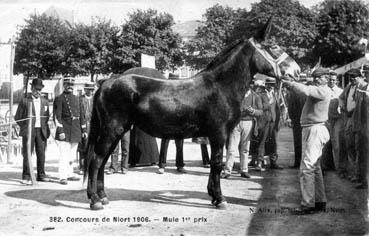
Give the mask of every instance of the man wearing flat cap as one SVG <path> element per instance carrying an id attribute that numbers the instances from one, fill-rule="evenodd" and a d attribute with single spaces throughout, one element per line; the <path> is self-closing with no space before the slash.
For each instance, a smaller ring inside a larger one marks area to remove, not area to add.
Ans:
<path id="1" fill-rule="evenodd" d="M 363 132 L 363 127 L 366 123 L 365 114 L 362 109 L 366 109 L 365 100 L 365 94 L 358 92 L 361 90 L 366 90 L 367 84 L 364 80 L 364 78 L 359 68 L 355 68 L 348 71 L 347 74 L 349 76 L 350 82 L 345 88 L 339 98 L 339 107 L 338 111 L 343 113 L 345 126 L 344 127 L 344 131 L 345 143 L 348 156 L 347 173 L 345 177 L 354 183 L 358 183 L 357 188 L 367 188 L 366 176 L 363 176 L 364 169 L 362 171 L 359 163 L 365 161 L 366 155 L 365 150 L 366 146 L 364 138 L 366 137 Z"/>
<path id="2" fill-rule="evenodd" d="M 302 112 L 300 120 L 302 128 L 302 158 L 300 166 L 300 185 L 302 197 L 301 207 L 295 210 L 297 214 L 309 214 L 320 211 L 325 210 L 327 200 L 325 192 L 322 172 L 320 162 L 324 145 L 329 141 L 329 132 L 325 124 L 328 119 L 328 109 L 331 96 L 331 92 L 327 84 L 329 76 L 329 70 L 323 68 L 319 68 L 312 73 L 314 80 L 312 85 L 304 85 L 296 82 L 292 82 L 287 79 L 282 81 L 287 88 L 295 91 L 306 96 L 306 100 Z"/>
<path id="3" fill-rule="evenodd" d="M 56 132 L 55 136 L 59 149 L 59 173 L 60 183 L 64 185 L 68 183 L 67 180 L 74 181 L 79 181 L 78 177 L 74 176 L 73 171 L 73 161 L 76 157 L 78 144 L 81 140 L 82 137 L 87 139 L 87 126 L 85 116 L 85 109 L 82 104 L 81 99 L 73 94 L 73 90 L 74 80 L 70 78 L 64 78 L 63 85 L 64 89 L 63 93 L 55 98 L 53 106 L 54 108 L 54 120 L 56 124 Z"/>
<path id="4" fill-rule="evenodd" d="M 44 86 L 42 80 L 37 78 L 32 80 L 31 87 L 31 94 L 25 96 L 20 103 L 17 109 L 14 119 L 20 127 L 20 136 L 22 136 L 22 149 L 23 161 L 22 184 L 31 185 L 31 179 L 28 158 L 32 158 L 27 154 L 27 142 L 29 135 L 31 135 L 31 153 L 35 148 L 37 160 L 37 181 L 46 182 L 50 180 L 46 176 L 44 168 L 45 162 L 45 149 L 50 132 L 48 124 L 49 116 L 49 111 L 48 100 L 41 95 L 41 91 Z M 23 120 L 28 118 L 28 105 L 31 101 L 32 105 L 32 120 Z M 28 133 L 28 125 L 30 121 L 32 125 L 32 130 L 31 134 Z"/>
<path id="5" fill-rule="evenodd" d="M 224 171 L 221 176 L 223 178 L 229 178 L 232 172 L 234 164 L 234 159 L 238 150 L 240 159 L 240 168 L 239 172 L 242 178 L 250 178 L 248 171 L 248 158 L 249 154 L 250 142 L 253 130 L 257 129 L 256 117 L 260 117 L 263 113 L 263 105 L 260 97 L 253 90 L 249 88 L 247 91 L 241 104 L 241 116 L 240 121 L 231 132 L 229 136 L 229 140 L 227 148 L 226 161 Z M 254 86 L 255 87 L 262 85 L 265 86 L 265 82 L 259 81 L 255 81 Z"/>
<path id="6" fill-rule="evenodd" d="M 344 176 L 354 183 L 359 183 L 355 188 L 362 189 L 367 188 L 366 169 L 366 164 L 367 147 L 366 140 L 367 136 L 363 128 L 366 124 L 366 100 L 365 93 L 358 92 L 367 90 L 367 84 L 364 80 L 362 72 L 359 68 L 355 68 L 348 71 L 347 73 L 350 79 L 350 82 L 343 91 L 339 98 L 339 112 L 343 112 L 345 125 L 344 130 L 344 134 L 347 153 L 348 155 L 347 176 Z"/>

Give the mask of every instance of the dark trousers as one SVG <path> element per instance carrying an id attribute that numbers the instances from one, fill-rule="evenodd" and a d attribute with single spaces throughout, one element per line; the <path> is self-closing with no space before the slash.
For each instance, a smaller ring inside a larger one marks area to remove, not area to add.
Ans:
<path id="1" fill-rule="evenodd" d="M 360 182 L 364 184 L 368 184 L 367 181 L 367 165 L 368 159 L 367 161 L 368 151 L 369 151 L 368 148 L 367 143 L 368 145 L 368 137 L 365 136 L 367 135 L 361 135 L 361 137 L 359 141 L 358 160 L 358 177 Z"/>
<path id="2" fill-rule="evenodd" d="M 79 155 L 79 169 L 82 170 L 84 169 L 84 161 L 88 153 L 87 152 L 87 144 L 88 138 L 82 138 L 78 145 L 78 150 L 77 148 Z"/>
<path id="3" fill-rule="evenodd" d="M 270 137 L 270 133 L 272 128 L 272 124 L 273 123 L 269 122 L 263 128 L 259 129 L 259 137 L 260 137 L 258 146 L 257 151 L 257 157 L 258 161 L 263 161 L 263 160 L 265 153 L 265 144 L 267 140 L 268 137 Z"/>
<path id="4" fill-rule="evenodd" d="M 45 164 L 45 156 L 46 140 L 43 136 L 41 130 L 41 128 L 35 128 L 32 134 L 31 143 L 31 153 L 35 148 L 37 160 L 37 179 L 44 178 L 45 176 L 45 172 L 44 168 Z M 22 140 L 22 148 L 23 162 L 23 166 L 22 179 L 30 180 L 31 179 L 28 160 L 27 150 L 27 141 L 28 137 L 23 135 Z"/>
<path id="5" fill-rule="evenodd" d="M 294 151 L 295 154 L 294 165 L 295 166 L 299 167 L 301 162 L 302 148 L 302 128 L 300 124 L 293 124 L 292 130 L 293 130 Z"/>
<path id="6" fill-rule="evenodd" d="M 170 139 L 162 139 L 161 142 L 161 144 L 159 156 L 159 168 L 165 168 L 166 164 L 167 156 L 167 152 L 169 144 Z M 184 167 L 183 154 L 183 146 L 184 140 L 182 139 L 175 139 L 176 151 L 176 166 L 177 168 Z"/>
<path id="7" fill-rule="evenodd" d="M 123 135 L 123 136 L 120 141 L 121 141 L 121 151 L 122 156 L 120 169 L 128 169 L 129 150 L 130 142 L 130 130 Z M 116 148 L 114 151 L 111 155 L 111 162 L 110 169 L 111 169 L 115 172 L 117 172 L 119 169 L 119 146 L 118 144 Z"/>
<path id="8" fill-rule="evenodd" d="M 203 165 L 205 165 L 210 164 L 209 153 L 208 155 L 207 145 L 205 144 L 200 144 L 201 149 L 202 159 Z"/>

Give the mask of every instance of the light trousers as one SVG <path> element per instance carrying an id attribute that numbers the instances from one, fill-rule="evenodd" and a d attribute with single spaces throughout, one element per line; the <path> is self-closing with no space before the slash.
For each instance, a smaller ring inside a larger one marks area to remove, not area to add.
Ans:
<path id="1" fill-rule="evenodd" d="M 252 131 L 253 121 L 241 121 L 233 130 L 230 135 L 229 140 L 226 159 L 225 170 L 226 173 L 231 173 L 233 168 L 234 163 L 234 159 L 237 154 L 237 150 L 239 152 L 240 160 L 240 172 L 248 172 L 248 158 Z"/>
<path id="2" fill-rule="evenodd" d="M 322 154 L 322 150 L 324 146 L 329 140 L 329 132 L 327 128 L 323 125 L 315 125 L 307 127 L 303 127 L 302 132 L 302 158 L 300 166 L 300 185 L 302 197 L 301 205 L 308 207 L 314 207 L 316 202 L 325 202 L 327 201 L 325 193 L 325 190 L 322 172 L 320 162 Z"/>
<path id="3" fill-rule="evenodd" d="M 74 176 L 73 169 L 73 163 L 76 158 L 78 143 L 72 143 L 64 141 L 57 141 L 58 146 L 59 150 L 59 171 L 58 169 L 60 179 L 66 179 L 70 177 Z"/>

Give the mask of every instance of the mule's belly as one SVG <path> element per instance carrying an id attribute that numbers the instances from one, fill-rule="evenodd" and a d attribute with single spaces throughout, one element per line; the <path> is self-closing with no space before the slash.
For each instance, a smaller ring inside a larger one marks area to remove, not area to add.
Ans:
<path id="1" fill-rule="evenodd" d="M 204 136 L 206 132 L 203 127 L 202 129 L 201 122 L 198 117 L 194 116 L 185 115 L 179 116 L 178 115 L 172 116 L 167 116 L 163 115 L 159 116 L 151 114 L 146 114 L 142 113 L 137 116 L 138 117 L 132 121 L 136 125 L 141 129 L 152 136 L 162 138 L 172 139 L 181 138 L 188 138 L 195 137 Z"/>

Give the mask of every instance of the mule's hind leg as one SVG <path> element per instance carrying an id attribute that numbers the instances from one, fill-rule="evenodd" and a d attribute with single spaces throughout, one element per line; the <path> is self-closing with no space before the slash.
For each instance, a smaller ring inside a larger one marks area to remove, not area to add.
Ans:
<path id="1" fill-rule="evenodd" d="M 120 139 L 119 137 L 118 139 L 113 142 L 107 156 L 104 158 L 103 162 L 98 171 L 97 180 L 97 193 L 100 199 L 101 199 L 102 205 L 106 205 L 109 204 L 109 201 L 106 194 L 104 190 L 104 172 L 105 166 L 111 154 L 116 147 Z"/>
<path id="2" fill-rule="evenodd" d="M 225 208 L 227 204 L 225 197 L 222 195 L 220 183 L 220 174 L 222 170 L 223 147 L 225 142 L 225 135 L 218 135 L 213 136 L 209 136 L 210 143 L 211 147 L 211 159 L 210 161 L 211 167 L 208 184 L 207 189 L 208 189 L 208 193 L 212 198 L 212 204 L 219 208 Z"/>
<path id="3" fill-rule="evenodd" d="M 117 142 L 115 142 L 117 138 L 112 135 L 107 129 L 100 137 L 95 147 L 95 155 L 90 164 L 89 169 L 89 174 L 87 190 L 90 201 L 90 208 L 93 210 L 98 210 L 103 209 L 101 198 L 107 197 L 104 191 L 103 174 L 104 167 L 110 154 L 115 147 Z"/>

